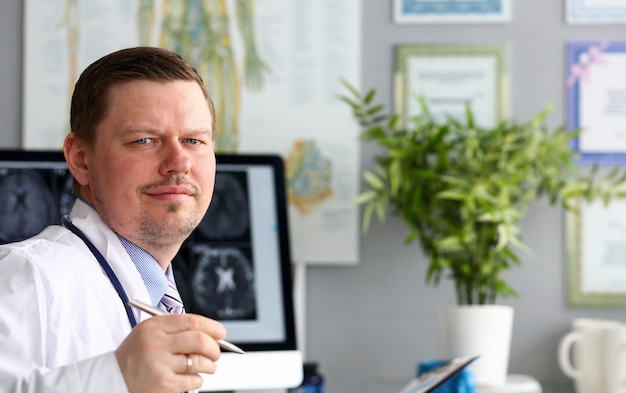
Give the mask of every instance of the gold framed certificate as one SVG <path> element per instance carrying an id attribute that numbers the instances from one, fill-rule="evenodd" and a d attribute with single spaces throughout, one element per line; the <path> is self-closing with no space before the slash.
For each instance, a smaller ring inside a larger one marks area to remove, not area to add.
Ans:
<path id="1" fill-rule="evenodd" d="M 396 46 L 395 92 L 394 103 L 396 113 L 400 114 L 404 121 L 422 112 L 417 97 L 422 98 L 435 118 L 449 115 L 460 119 L 464 118 L 466 102 L 470 104 L 473 110 L 477 124 L 487 127 L 493 127 L 507 116 L 509 96 L 509 78 L 507 70 L 508 54 L 507 46 L 503 44 L 411 44 Z"/>
<path id="2" fill-rule="evenodd" d="M 601 201 L 586 203 L 579 202 L 577 206 L 578 214 L 571 212 L 565 212 L 568 271 L 568 305 L 576 307 L 603 307 L 622 306 L 626 305 L 626 225 L 623 219 L 626 215 L 626 200 L 617 199 L 606 205 Z"/>

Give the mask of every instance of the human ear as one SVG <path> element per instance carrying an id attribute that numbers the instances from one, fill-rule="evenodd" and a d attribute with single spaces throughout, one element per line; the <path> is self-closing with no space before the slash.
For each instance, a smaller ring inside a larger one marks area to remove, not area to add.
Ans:
<path id="1" fill-rule="evenodd" d="M 70 132 L 66 137 L 64 141 L 64 154 L 67 165 L 74 178 L 80 185 L 85 186 L 89 183 L 89 168 L 86 161 L 86 149 L 83 141 L 76 137 L 75 133 Z"/>

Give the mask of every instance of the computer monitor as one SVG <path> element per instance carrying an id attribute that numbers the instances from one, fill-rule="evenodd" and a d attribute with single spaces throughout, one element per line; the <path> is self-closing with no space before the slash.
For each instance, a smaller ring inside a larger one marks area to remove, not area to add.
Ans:
<path id="1" fill-rule="evenodd" d="M 233 391 L 253 389 L 279 389 L 297 386 L 302 380 L 302 354 L 297 350 L 296 341 L 288 225 L 283 160 L 277 155 L 218 154 L 214 195 L 207 213 L 197 228 L 182 246 L 173 263 L 175 277 L 187 311 L 204 315 L 222 321 L 228 332 L 227 339 L 246 351 L 245 355 L 223 352 L 215 374 L 204 376 L 202 391 Z M 49 224 L 58 224 L 62 215 L 69 213 L 75 198 L 71 193 L 72 179 L 60 151 L 46 151 L 0 150 L 0 206 L 17 206 L 12 209 L 0 209 L 0 243 L 20 240 L 35 235 Z"/>
<path id="2" fill-rule="evenodd" d="M 295 324 L 284 170 L 283 159 L 274 155 L 218 154 L 215 188 L 211 204 L 201 223 L 183 245 L 173 264 L 177 283 L 186 308 L 191 312 L 200 314 L 222 321 L 228 332 L 228 339 L 246 351 L 245 355 L 223 352 L 216 374 L 205 376 L 202 391 L 287 388 L 299 385 L 302 380 L 302 355 L 296 348 Z"/>

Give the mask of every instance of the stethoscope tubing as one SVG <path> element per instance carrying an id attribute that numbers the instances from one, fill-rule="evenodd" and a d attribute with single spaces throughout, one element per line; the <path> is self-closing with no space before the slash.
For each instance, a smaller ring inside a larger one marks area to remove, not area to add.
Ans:
<path id="1" fill-rule="evenodd" d="M 138 324 L 133 310 L 129 304 L 129 298 L 126 292 L 108 262 L 91 241 L 87 238 L 85 234 L 70 221 L 68 216 L 62 216 L 62 225 L 71 231 L 82 240 L 96 259 L 112 284 L 124 306 L 124 307 L 132 329 Z"/>

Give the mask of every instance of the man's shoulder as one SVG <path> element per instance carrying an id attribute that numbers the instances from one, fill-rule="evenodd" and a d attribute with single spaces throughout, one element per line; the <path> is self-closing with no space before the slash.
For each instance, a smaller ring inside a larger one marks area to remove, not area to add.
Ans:
<path id="1" fill-rule="evenodd" d="M 0 246 L 0 284 L 10 282 L 27 285 L 38 283 L 51 290 L 60 290 L 70 282 L 76 283 L 76 278 L 87 279 L 99 275 L 99 265 L 95 263 L 88 263 L 93 257 L 84 244 L 69 231 L 61 226 L 51 226 L 46 228 L 39 234 L 23 241 L 5 244 Z"/>
<path id="2" fill-rule="evenodd" d="M 23 240 L 7 243 L 0 245 L 0 249 L 3 252 L 12 252 L 24 250 L 27 250 L 34 247 L 40 247 L 46 245 L 50 246 L 58 243 L 63 244 L 70 241 L 68 235 L 70 232 L 62 226 L 56 225 L 50 225 L 44 229 L 38 234 Z"/>
<path id="3" fill-rule="evenodd" d="M 77 238 L 68 230 L 62 226 L 52 225 L 47 227 L 38 234 L 25 240 L 0 245 L 0 263 L 7 261 L 28 260 L 32 262 L 56 260 L 60 261 L 65 260 L 78 253 L 82 253 L 81 247 L 77 247 Z"/>

